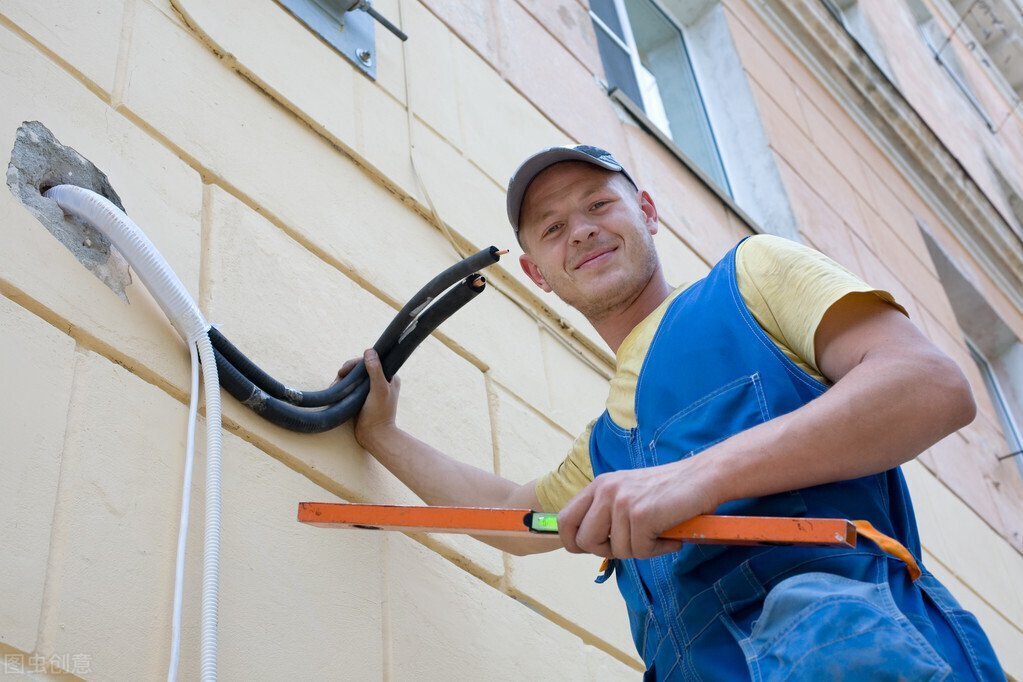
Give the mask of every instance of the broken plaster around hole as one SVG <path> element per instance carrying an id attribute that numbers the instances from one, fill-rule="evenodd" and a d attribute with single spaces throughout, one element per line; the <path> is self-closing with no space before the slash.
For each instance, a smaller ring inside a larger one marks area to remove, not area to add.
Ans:
<path id="1" fill-rule="evenodd" d="M 41 122 L 24 122 L 18 129 L 7 172 L 7 184 L 11 191 L 31 213 L 89 270 L 127 303 L 125 287 L 131 283 L 128 265 L 123 257 L 111 244 L 107 237 L 85 222 L 65 214 L 55 201 L 44 196 L 41 192 L 60 184 L 71 184 L 97 192 L 124 211 L 121 200 L 111 186 L 106 175 L 72 148 L 62 145 Z"/>

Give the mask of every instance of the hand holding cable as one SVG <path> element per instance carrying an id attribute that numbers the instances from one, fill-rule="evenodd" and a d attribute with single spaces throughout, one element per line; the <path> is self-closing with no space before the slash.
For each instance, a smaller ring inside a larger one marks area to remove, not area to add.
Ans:
<path id="1" fill-rule="evenodd" d="M 400 377 L 396 376 L 389 380 L 385 377 L 383 367 L 379 357 L 373 349 L 367 349 L 362 359 L 369 376 L 370 388 L 367 398 L 362 408 L 355 418 L 355 437 L 360 444 L 365 448 L 375 433 L 390 428 L 396 428 L 396 416 L 401 384 Z M 359 360 L 355 360 L 350 367 L 354 367 Z"/>

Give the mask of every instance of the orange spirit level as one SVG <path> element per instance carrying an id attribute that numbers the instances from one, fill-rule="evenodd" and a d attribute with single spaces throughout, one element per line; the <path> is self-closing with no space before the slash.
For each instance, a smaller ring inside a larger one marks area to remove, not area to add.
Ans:
<path id="1" fill-rule="evenodd" d="M 500 535 L 557 534 L 557 515 L 522 509 L 505 509 L 301 502 L 298 509 L 298 521 L 323 527 L 424 532 L 458 533 L 478 535 Z M 853 524 L 846 519 L 702 515 L 689 520 L 664 532 L 660 537 L 701 544 L 758 545 L 791 545 L 856 547 L 857 531 Z"/>

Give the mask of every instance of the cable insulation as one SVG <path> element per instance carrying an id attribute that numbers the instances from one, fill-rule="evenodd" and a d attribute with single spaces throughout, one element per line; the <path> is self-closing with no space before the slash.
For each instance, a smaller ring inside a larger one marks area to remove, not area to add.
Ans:
<path id="1" fill-rule="evenodd" d="M 190 353 L 191 369 L 190 394 L 181 508 L 177 549 L 172 617 L 172 632 L 171 655 L 167 678 L 169 682 L 175 682 L 177 678 L 180 653 L 181 622 L 184 582 L 184 571 L 190 510 L 190 501 L 195 446 L 195 430 L 197 419 L 199 388 L 199 361 L 196 344 L 188 344 Z"/>

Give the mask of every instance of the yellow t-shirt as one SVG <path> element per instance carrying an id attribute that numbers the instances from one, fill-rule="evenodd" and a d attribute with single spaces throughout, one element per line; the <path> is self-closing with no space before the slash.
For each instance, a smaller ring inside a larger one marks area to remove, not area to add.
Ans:
<path id="1" fill-rule="evenodd" d="M 817 328 L 827 310 L 840 299 L 851 293 L 871 292 L 905 312 L 888 292 L 875 289 L 825 255 L 795 242 L 771 235 L 756 235 L 744 241 L 736 253 L 736 278 L 743 300 L 764 331 L 785 355 L 811 376 L 824 383 L 829 383 L 816 366 L 814 340 Z M 630 332 L 619 348 L 616 357 L 616 371 L 610 382 L 607 409 L 612 420 L 622 428 L 629 429 L 636 427 L 635 393 L 640 370 L 654 335 L 670 304 L 689 284 L 674 290 L 668 298 Z M 537 480 L 535 491 L 544 511 L 556 512 L 593 479 L 589 450 L 590 433 L 595 419 L 575 441 L 568 455 L 558 468 Z"/>

